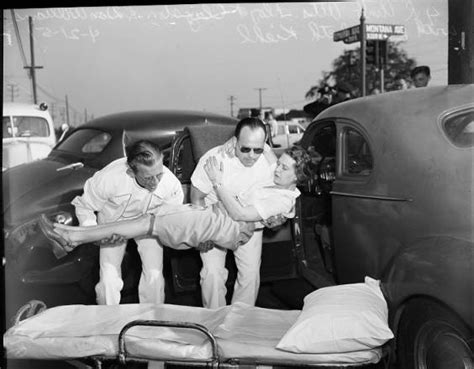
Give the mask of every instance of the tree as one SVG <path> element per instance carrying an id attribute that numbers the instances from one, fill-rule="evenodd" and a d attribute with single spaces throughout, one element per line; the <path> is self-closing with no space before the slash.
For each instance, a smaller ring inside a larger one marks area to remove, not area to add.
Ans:
<path id="1" fill-rule="evenodd" d="M 333 61 L 333 70 L 329 72 L 323 71 L 322 76 L 317 85 L 310 87 L 305 96 L 308 99 L 318 99 L 325 98 L 323 93 L 333 86 L 337 86 L 343 84 L 350 87 L 351 93 L 351 97 L 356 97 L 361 96 L 360 51 L 360 47 L 352 50 L 344 50 L 343 54 Z M 400 47 L 399 43 L 388 42 L 387 62 L 384 68 L 384 90 L 389 91 L 398 89 L 400 79 L 408 80 L 411 69 L 417 64 L 413 58 L 409 58 L 406 52 Z M 374 65 L 370 64 L 366 64 L 366 88 L 367 94 L 377 93 L 380 89 L 380 74 L 378 68 Z"/>

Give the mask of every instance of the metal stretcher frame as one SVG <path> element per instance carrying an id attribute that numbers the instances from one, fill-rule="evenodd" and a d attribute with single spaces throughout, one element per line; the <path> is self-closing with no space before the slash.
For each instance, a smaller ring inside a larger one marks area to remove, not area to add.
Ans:
<path id="1" fill-rule="evenodd" d="M 106 362 L 118 362 L 124 366 L 128 363 L 146 363 L 150 361 L 160 361 L 155 358 L 151 359 L 144 357 L 138 357 L 130 356 L 127 351 L 125 337 L 126 333 L 132 328 L 138 326 L 161 327 L 167 327 L 189 329 L 196 330 L 204 334 L 211 344 L 212 354 L 210 358 L 206 359 L 178 360 L 163 360 L 163 362 L 170 364 L 185 364 L 188 366 L 205 366 L 206 368 L 227 369 L 238 368 L 242 366 L 249 367 L 260 365 L 282 366 L 293 367 L 309 367 L 307 368 L 315 367 L 321 369 L 339 369 L 360 368 L 371 364 L 343 364 L 339 365 L 335 364 L 330 365 L 317 363 L 316 364 L 287 362 L 282 360 L 273 361 L 269 360 L 257 360 L 233 358 L 220 358 L 218 351 L 218 344 L 217 340 L 211 332 L 204 326 L 196 323 L 163 321 L 155 320 L 134 320 L 125 325 L 120 332 L 118 338 L 118 353 L 116 358 L 101 356 L 95 356 L 87 358 L 81 361 L 92 362 L 96 369 L 102 369 L 102 364 Z M 384 369 L 388 369 L 391 361 L 391 347 L 387 344 L 382 347 L 382 356 L 381 360 Z"/>
<path id="2" fill-rule="evenodd" d="M 101 369 L 104 363 L 119 364 L 126 368 L 127 363 L 144 363 L 159 362 L 169 364 L 185 365 L 187 367 L 200 367 L 230 369 L 255 367 L 259 365 L 266 365 L 292 367 L 312 367 L 323 369 L 360 368 L 377 363 L 368 361 L 360 362 L 343 363 L 313 362 L 303 357 L 299 360 L 295 360 L 295 355 L 291 358 L 279 357 L 257 357 L 247 356 L 239 357 L 238 350 L 230 353 L 226 350 L 226 345 L 222 342 L 222 348 L 217 337 L 205 326 L 199 323 L 180 320 L 135 319 L 129 322 L 124 321 L 122 326 L 118 329 L 116 353 L 112 352 L 103 355 L 99 354 L 84 356 L 64 358 L 56 358 L 62 361 L 76 361 Z M 152 355 L 141 352 L 130 354 L 127 348 L 126 334 L 134 327 L 138 326 L 149 327 L 163 327 L 197 331 L 199 335 L 204 335 L 205 341 L 210 344 L 207 356 L 201 357 L 169 357 L 164 353 L 158 354 L 155 350 Z M 16 318 L 15 326 L 23 320 L 44 312 L 46 306 L 41 301 L 32 301 L 21 308 Z M 390 341 L 379 348 L 379 362 L 380 367 L 388 369 L 391 361 L 392 348 Z M 232 340 L 226 343 L 234 344 Z M 218 348 L 223 349 L 220 354 Z"/>

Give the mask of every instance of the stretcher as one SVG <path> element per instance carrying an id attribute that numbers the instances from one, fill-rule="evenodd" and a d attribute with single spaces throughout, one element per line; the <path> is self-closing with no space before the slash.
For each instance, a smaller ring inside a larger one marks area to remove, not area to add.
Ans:
<path id="1" fill-rule="evenodd" d="M 388 369 L 389 358 L 385 347 L 353 352 L 317 354 L 297 354 L 275 349 L 280 339 L 296 320 L 301 311 L 268 309 L 237 303 L 232 305 L 216 309 L 166 304 L 128 304 L 111 306 L 83 305 L 71 305 L 49 308 L 18 322 L 4 334 L 4 345 L 8 359 L 78 360 L 100 369 L 104 363 L 117 360 L 121 363 L 140 362 L 183 363 L 187 366 L 200 366 L 218 368 L 254 367 L 259 365 L 337 368 L 359 367 L 380 362 Z"/>

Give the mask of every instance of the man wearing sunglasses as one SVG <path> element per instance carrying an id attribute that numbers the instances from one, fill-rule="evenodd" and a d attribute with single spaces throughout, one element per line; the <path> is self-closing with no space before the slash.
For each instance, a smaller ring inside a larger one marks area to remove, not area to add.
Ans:
<path id="1" fill-rule="evenodd" d="M 84 185 L 84 192 L 82 196 L 77 196 L 72 202 L 76 210 L 76 214 L 81 226 L 87 226 L 112 222 L 124 219 L 136 217 L 151 211 L 165 203 L 172 204 L 182 204 L 184 199 L 181 183 L 170 170 L 163 165 L 163 156 L 158 146 L 148 140 L 142 140 L 125 146 L 126 157 L 115 160 L 89 178 Z M 121 265 L 125 252 L 127 241 L 119 236 L 100 241 L 100 279 L 95 288 L 98 304 L 113 305 L 120 303 L 123 281 L 121 275 Z M 163 249 L 156 238 L 143 238 L 135 240 L 142 263 L 142 273 L 139 284 L 139 301 L 158 304 L 165 302 L 164 289 L 165 285 L 162 273 L 163 265 Z"/>
<path id="2" fill-rule="evenodd" d="M 273 179 L 273 174 L 276 164 L 276 157 L 269 147 L 265 145 L 266 131 L 264 122 L 257 118 L 245 118 L 238 123 L 235 130 L 234 138 L 223 145 L 211 149 L 201 157 L 192 177 L 191 202 L 198 205 L 208 205 L 218 201 L 216 193 L 204 169 L 204 164 L 208 158 L 214 156 L 225 165 L 222 183 L 236 195 L 248 189 L 258 183 L 265 183 Z M 250 241 L 233 252 L 238 270 L 238 272 L 231 303 L 240 302 L 254 305 L 257 297 L 260 281 L 260 272 L 262 241 L 262 230 L 255 232 Z M 226 250 L 216 247 L 206 252 L 201 252 L 203 267 L 200 274 L 203 306 L 209 308 L 217 308 L 226 305 L 226 289 L 225 284 L 229 273 L 225 267 Z M 229 143 L 233 155 L 224 155 Z"/>

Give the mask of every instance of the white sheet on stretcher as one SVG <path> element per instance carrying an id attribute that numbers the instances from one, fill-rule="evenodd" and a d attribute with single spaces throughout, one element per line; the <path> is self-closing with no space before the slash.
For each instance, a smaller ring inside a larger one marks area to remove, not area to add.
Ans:
<path id="1" fill-rule="evenodd" d="M 271 362 L 327 364 L 361 364 L 378 362 L 382 356 L 381 349 L 366 350 L 356 352 L 325 354 L 295 354 L 275 349 L 276 344 L 296 320 L 301 311 L 276 310 L 254 307 L 243 304 L 236 304 L 215 310 L 178 305 L 126 304 L 114 306 L 74 305 L 54 307 L 21 322 L 7 331 L 4 336 L 4 344 L 8 358 L 63 359 L 69 359 L 99 355 L 115 358 L 118 352 L 118 333 L 131 320 L 161 320 L 198 323 L 207 327 L 218 340 L 219 355 L 222 360 L 232 358 Z M 164 327 L 147 327 L 137 326 L 129 330 L 125 339 L 127 350 L 130 356 L 145 358 L 155 360 L 191 360 L 206 359 L 211 357 L 211 345 L 203 334 L 195 330 Z"/>

